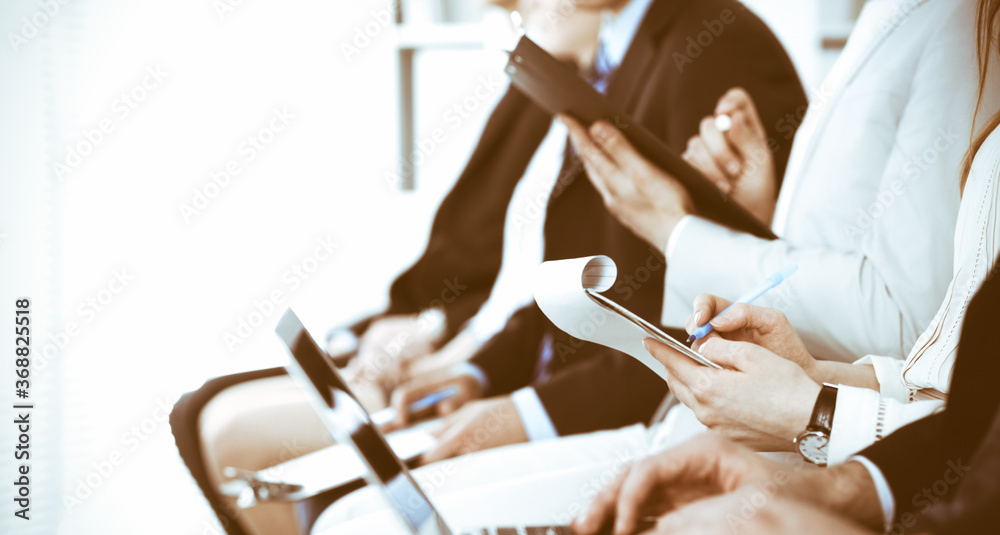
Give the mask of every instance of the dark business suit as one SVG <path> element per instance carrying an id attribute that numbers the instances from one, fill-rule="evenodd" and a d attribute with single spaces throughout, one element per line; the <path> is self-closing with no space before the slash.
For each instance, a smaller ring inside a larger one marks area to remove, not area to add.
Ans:
<path id="1" fill-rule="evenodd" d="M 944 502 L 956 496 L 956 491 L 971 480 L 983 477 L 977 474 L 980 468 L 969 471 L 968 467 L 994 421 L 1000 406 L 1000 392 L 995 383 L 1000 374 L 1000 349 L 996 341 L 997 311 L 1000 300 L 1000 282 L 994 274 L 982 287 L 970 303 L 963 326 L 946 410 L 904 427 L 860 453 L 879 466 L 889 483 L 896 501 L 897 519 L 903 523 L 907 515 L 926 510 L 935 503 Z M 995 478 L 992 485 L 979 485 L 983 492 L 971 497 L 966 489 L 965 501 L 1000 505 L 1000 486 Z M 996 466 L 1000 450 L 983 450 L 978 461 Z M 991 448 L 1000 447 L 995 439 Z M 1000 473 L 994 472 L 994 477 L 1000 477 Z"/>
<path id="2" fill-rule="evenodd" d="M 654 0 L 617 72 L 612 76 L 606 94 L 613 103 L 680 154 L 690 137 L 698 133 L 700 119 L 713 113 L 718 99 L 731 87 L 744 87 L 754 98 L 769 137 L 777 140 L 782 119 L 807 103 L 792 63 L 767 26 L 739 3 L 729 0 Z M 534 304 L 516 313 L 505 329 L 484 346 L 471 362 L 482 368 L 489 380 L 489 395 L 505 394 L 536 380 L 540 351 L 552 349 L 545 380 L 534 385 L 559 434 L 563 435 L 647 421 L 666 392 L 666 386 L 660 378 L 631 358 L 604 347 L 574 339 L 554 327 Z M 545 233 L 547 261 L 601 254 L 610 256 L 617 264 L 620 279 L 607 295 L 648 320 L 659 324 L 666 266 L 662 254 L 620 224 L 608 211 L 578 162 L 567 160 L 548 206 Z M 775 156 L 779 177 L 783 174 L 791 143 L 779 144 Z"/>
<path id="3" fill-rule="evenodd" d="M 390 288 L 390 304 L 385 314 L 413 314 L 429 308 L 438 308 L 444 312 L 446 320 L 445 341 L 453 336 L 478 310 L 488 297 L 500 269 L 503 246 L 503 233 L 506 211 L 514 190 L 551 124 L 551 118 L 518 91 L 510 90 L 501 100 L 491 115 L 465 169 L 437 211 L 425 252 L 416 262 L 396 279 Z"/>

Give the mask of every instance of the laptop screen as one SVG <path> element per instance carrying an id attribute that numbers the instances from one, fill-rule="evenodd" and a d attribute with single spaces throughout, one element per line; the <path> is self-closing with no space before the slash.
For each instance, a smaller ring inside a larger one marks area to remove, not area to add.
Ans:
<path id="1" fill-rule="evenodd" d="M 369 484 L 383 489 L 385 495 L 406 525 L 417 535 L 450 535 L 450 531 L 409 473 L 405 465 L 388 445 L 382 433 L 372 422 L 370 417 L 331 362 L 305 329 L 293 311 L 289 309 L 280 320 L 276 331 L 293 357 L 288 370 L 291 376 L 312 395 L 319 415 L 338 443 L 351 444 L 370 469 L 366 477 Z"/>

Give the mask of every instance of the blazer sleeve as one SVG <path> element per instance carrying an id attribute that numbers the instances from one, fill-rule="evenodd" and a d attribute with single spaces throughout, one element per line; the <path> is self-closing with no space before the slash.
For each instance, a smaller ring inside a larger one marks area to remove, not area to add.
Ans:
<path id="1" fill-rule="evenodd" d="M 944 497 L 933 489 L 936 482 L 964 468 L 971 460 L 997 415 L 1000 404 L 1000 389 L 996 388 L 995 379 L 1000 373 L 1000 360 L 996 354 L 995 320 L 997 304 L 1000 300 L 1000 279 L 993 277 L 986 281 L 971 301 L 962 329 L 959 354 L 956 360 L 951 390 L 945 411 L 905 427 L 859 453 L 874 462 L 886 477 L 895 496 L 897 516 L 922 510 L 932 502 L 944 499 L 956 489 L 952 483 Z"/>
<path id="2" fill-rule="evenodd" d="M 791 261 L 798 262 L 800 270 L 760 304 L 781 308 L 813 353 L 822 358 L 846 361 L 871 353 L 902 358 L 915 343 L 920 332 L 929 323 L 951 276 L 948 263 L 928 259 L 950 258 L 953 228 L 949 222 L 956 219 L 959 196 L 958 168 L 967 147 L 959 141 L 970 133 L 975 95 L 975 68 L 966 60 L 971 52 L 966 30 L 956 31 L 956 20 L 942 21 L 942 29 L 929 37 L 913 73 L 900 73 L 913 81 L 890 100 L 899 108 L 898 115 L 878 122 L 879 128 L 895 129 L 885 146 L 884 166 L 870 169 L 884 199 L 880 212 L 862 232 L 849 225 L 817 227 L 816 245 L 794 244 L 784 240 L 766 241 L 695 217 L 679 232 L 668 260 L 663 322 L 674 327 L 683 324 L 698 293 L 736 297 Z M 930 148 L 935 152 L 924 170 L 914 166 Z M 826 242 L 840 242 L 845 235 L 853 239 L 851 248 L 828 246 Z M 863 215 L 875 198 L 856 209 Z M 820 202 L 844 202 L 837 198 L 826 198 Z M 842 102 L 834 100 L 828 106 L 839 106 Z"/>
<path id="3" fill-rule="evenodd" d="M 428 308 L 440 308 L 445 314 L 445 340 L 452 338 L 478 310 L 488 297 L 500 269 L 503 246 L 503 231 L 507 208 L 515 187 L 548 129 L 552 118 L 512 87 L 500 101 L 488 120 L 466 167 L 440 206 L 435 217 L 426 249 L 422 256 L 395 280 L 390 289 L 390 303 L 386 314 L 413 314 Z"/>
<path id="4" fill-rule="evenodd" d="M 504 328 L 489 340 L 470 358 L 469 363 L 478 367 L 484 374 L 488 382 L 485 396 L 494 396 L 507 394 L 530 384 L 536 375 L 539 361 L 539 353 L 548 321 L 537 306 L 533 303 L 516 312 L 508 321 Z"/>
<path id="5" fill-rule="evenodd" d="M 615 429 L 638 422 L 646 423 L 651 419 L 659 403 L 668 392 L 666 383 L 658 376 L 632 357 L 607 348 L 601 348 L 600 352 L 594 356 L 560 370 L 550 380 L 533 385 L 559 436 L 590 432 L 602 429 Z"/>

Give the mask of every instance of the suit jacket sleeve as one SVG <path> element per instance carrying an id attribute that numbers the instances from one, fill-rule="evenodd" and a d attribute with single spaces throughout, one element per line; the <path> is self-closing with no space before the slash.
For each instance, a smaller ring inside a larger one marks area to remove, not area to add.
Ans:
<path id="1" fill-rule="evenodd" d="M 895 497 L 897 515 L 922 510 L 932 503 L 949 497 L 957 485 L 949 484 L 946 496 L 940 496 L 934 488 L 936 482 L 953 478 L 952 474 L 963 470 L 981 444 L 996 415 L 1000 400 L 1000 391 L 994 384 L 1000 370 L 1000 359 L 996 357 L 995 323 L 996 303 L 1000 302 L 1000 280 L 994 277 L 985 282 L 971 303 L 964 324 L 947 407 L 944 412 L 907 426 L 859 454 L 872 460 L 886 476 Z"/>
<path id="2" fill-rule="evenodd" d="M 665 381 L 630 356 L 607 348 L 602 348 L 598 354 L 560 370 L 547 381 L 533 385 L 553 424 L 560 436 L 589 432 L 602 429 L 614 429 L 638 422 L 647 423 L 668 391 Z"/>
<path id="3" fill-rule="evenodd" d="M 538 307 L 533 303 L 514 314 L 503 329 L 481 347 L 469 362 L 482 370 L 488 381 L 486 396 L 503 395 L 530 384 L 535 376 L 538 367 L 540 346 L 545 336 L 546 327 L 550 324 Z"/>
<path id="4" fill-rule="evenodd" d="M 446 325 L 445 340 L 450 339 L 478 310 L 488 297 L 500 268 L 503 245 L 503 230 L 507 207 L 514 189 L 546 132 L 552 118 L 512 87 L 498 104 L 487 122 L 468 164 L 451 191 L 442 202 L 435 217 L 425 252 L 415 263 L 395 280 L 390 289 L 390 304 L 385 314 L 412 314 L 428 308 L 439 308 L 445 313 Z"/>

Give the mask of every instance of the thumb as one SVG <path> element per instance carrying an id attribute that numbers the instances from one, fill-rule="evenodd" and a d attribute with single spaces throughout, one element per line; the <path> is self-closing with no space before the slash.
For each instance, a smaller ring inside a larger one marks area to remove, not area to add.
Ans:
<path id="1" fill-rule="evenodd" d="M 720 332 L 732 332 L 742 329 L 746 329 L 761 332 L 769 332 L 781 323 L 784 318 L 783 314 L 775 309 L 762 307 L 745 303 L 736 303 L 730 307 L 722 314 L 711 320 L 712 328 Z"/>
<path id="2" fill-rule="evenodd" d="M 700 353 L 710 360 L 726 368 L 738 371 L 745 371 L 751 366 L 752 358 L 756 350 L 763 350 L 758 346 L 745 342 L 730 341 L 720 337 L 708 339 L 700 348 Z"/>

